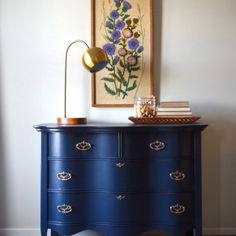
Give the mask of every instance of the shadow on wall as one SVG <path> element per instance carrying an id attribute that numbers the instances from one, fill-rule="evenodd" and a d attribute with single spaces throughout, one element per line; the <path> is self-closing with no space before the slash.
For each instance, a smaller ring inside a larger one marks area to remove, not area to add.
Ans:
<path id="1" fill-rule="evenodd" d="M 207 129 L 203 132 L 202 149 L 202 172 L 203 194 L 203 227 L 208 228 L 222 228 L 226 225 L 233 228 L 236 224 L 236 218 L 232 217 L 234 214 L 235 207 L 236 191 L 236 174 L 235 170 L 236 162 L 236 142 L 235 138 L 236 130 L 236 113 L 233 108 L 217 107 L 205 105 L 204 104 L 202 113 L 208 114 L 206 118 L 209 125 Z M 227 219 L 227 222 L 224 220 Z"/>
<path id="2" fill-rule="evenodd" d="M 161 50 L 162 40 L 161 42 L 162 34 L 162 0 L 153 0 L 153 65 L 152 63 L 153 69 L 154 91 L 154 94 L 159 102 L 160 99 L 160 91 L 161 71 Z"/>
<path id="3" fill-rule="evenodd" d="M 1 212 L 0 217 L 0 228 L 2 228 L 6 227 L 7 221 L 7 211 L 5 206 L 6 206 L 6 177 L 5 158 L 6 158 L 4 150 L 4 142 L 3 129 L 2 104 L 3 99 L 2 84 L 1 85 L 2 79 L 2 59 L 1 40 L 0 42 L 0 194 L 1 198 L 0 205 Z"/>

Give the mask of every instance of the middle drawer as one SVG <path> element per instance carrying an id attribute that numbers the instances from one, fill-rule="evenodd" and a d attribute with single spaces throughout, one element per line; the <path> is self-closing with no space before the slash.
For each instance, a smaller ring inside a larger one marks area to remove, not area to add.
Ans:
<path id="1" fill-rule="evenodd" d="M 159 160 L 155 159 L 139 160 L 121 160 L 101 159 L 95 160 L 89 160 L 63 161 L 55 160 L 49 161 L 49 188 L 52 189 L 73 190 L 82 191 L 95 191 L 100 190 L 134 192 L 174 192 L 191 191 L 193 186 L 193 162 L 189 160 Z"/>

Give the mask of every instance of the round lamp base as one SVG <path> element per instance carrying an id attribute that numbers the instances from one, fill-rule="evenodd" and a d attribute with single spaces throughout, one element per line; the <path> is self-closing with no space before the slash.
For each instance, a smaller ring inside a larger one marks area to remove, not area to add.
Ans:
<path id="1" fill-rule="evenodd" d="M 87 124 L 87 118 L 84 117 L 80 118 L 63 118 L 59 117 L 61 118 L 57 118 L 57 124 L 70 125 L 83 124 Z"/>

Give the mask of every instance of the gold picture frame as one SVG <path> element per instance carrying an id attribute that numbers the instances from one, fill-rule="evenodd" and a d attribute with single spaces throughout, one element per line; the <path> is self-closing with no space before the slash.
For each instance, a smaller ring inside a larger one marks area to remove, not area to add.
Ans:
<path id="1" fill-rule="evenodd" d="M 91 0 L 92 24 L 92 46 L 97 46 L 103 48 L 107 53 L 109 60 L 107 67 L 105 69 L 93 76 L 92 89 L 92 105 L 95 107 L 128 107 L 133 106 L 134 101 L 134 97 L 143 97 L 153 95 L 153 34 L 152 30 L 153 26 L 153 0 Z"/>

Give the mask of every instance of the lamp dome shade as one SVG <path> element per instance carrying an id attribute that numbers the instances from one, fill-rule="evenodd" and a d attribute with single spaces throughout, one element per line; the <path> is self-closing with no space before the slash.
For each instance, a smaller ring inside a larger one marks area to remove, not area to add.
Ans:
<path id="1" fill-rule="evenodd" d="M 82 60 L 83 60 L 83 63 L 87 70 L 88 69 L 91 73 L 95 73 L 101 70 L 106 67 L 107 63 L 108 63 L 108 59 L 107 55 L 104 51 L 104 50 L 98 47 L 91 47 L 93 48 L 89 48 L 84 52 Z"/>

